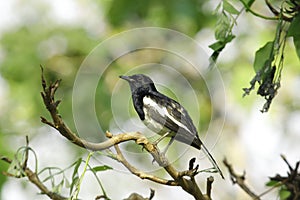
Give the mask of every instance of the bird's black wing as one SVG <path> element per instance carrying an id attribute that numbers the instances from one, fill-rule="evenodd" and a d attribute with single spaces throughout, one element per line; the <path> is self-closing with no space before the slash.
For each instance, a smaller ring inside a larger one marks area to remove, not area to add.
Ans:
<path id="1" fill-rule="evenodd" d="M 176 101 L 162 94 L 154 92 L 156 93 L 149 93 L 149 97 L 158 105 L 153 107 L 148 111 L 151 118 L 173 132 L 176 140 L 189 144 L 190 146 L 192 143 L 195 147 L 200 149 L 201 141 L 199 140 L 197 132 L 195 127 L 193 124 L 192 120 L 185 109 Z"/>
<path id="2" fill-rule="evenodd" d="M 157 100 L 162 106 L 166 107 L 171 116 L 175 118 L 176 120 L 180 122 L 189 129 L 189 130 L 193 135 L 197 135 L 197 131 L 193 123 L 193 122 L 188 113 L 183 106 L 182 106 L 176 101 L 164 95 L 159 93 L 157 96 Z"/>
<path id="3" fill-rule="evenodd" d="M 176 141 L 177 140 L 192 146 L 198 149 L 202 148 L 205 154 L 206 154 L 216 170 L 217 170 L 220 174 L 224 179 L 222 172 L 217 164 L 215 160 L 208 150 L 201 141 L 198 136 L 197 131 L 192 121 L 192 120 L 187 112 L 179 103 L 172 99 L 162 94 L 158 93 L 150 93 L 147 98 L 151 99 L 156 106 L 149 107 L 148 112 L 149 116 L 154 120 L 170 130 L 175 134 L 170 136 L 174 136 Z M 162 111 L 168 111 L 166 113 Z"/>

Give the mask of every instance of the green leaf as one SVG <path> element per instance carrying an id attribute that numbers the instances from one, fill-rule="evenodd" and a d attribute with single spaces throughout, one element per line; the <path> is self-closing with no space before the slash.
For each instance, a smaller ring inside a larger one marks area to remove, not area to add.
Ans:
<path id="1" fill-rule="evenodd" d="M 280 200 L 286 200 L 291 194 L 291 192 L 285 189 L 281 189 L 279 192 Z"/>
<path id="2" fill-rule="evenodd" d="M 215 9 L 212 14 L 215 15 L 221 10 L 221 5 L 223 4 L 219 3 Z"/>
<path id="3" fill-rule="evenodd" d="M 101 166 L 97 166 L 92 168 L 91 170 L 95 172 L 103 171 L 113 169 L 112 167 L 105 165 Z"/>
<path id="4" fill-rule="evenodd" d="M 226 38 L 224 42 L 228 43 L 232 41 L 235 37 L 235 35 L 231 34 L 232 35 L 228 35 Z"/>
<path id="5" fill-rule="evenodd" d="M 248 6 L 251 7 L 255 0 L 248 0 L 247 3 Z"/>
<path id="6" fill-rule="evenodd" d="M 230 35 L 223 41 L 218 41 L 208 46 L 215 51 L 220 51 L 225 47 L 227 43 L 231 42 L 235 37 L 234 35 Z"/>
<path id="7" fill-rule="evenodd" d="M 300 19 L 300 12 L 293 20 L 289 28 L 288 32 L 288 36 L 293 37 L 294 45 L 295 46 L 298 57 L 300 60 L 300 33 L 299 29 Z"/>
<path id="8" fill-rule="evenodd" d="M 73 193 L 73 189 L 75 185 L 76 186 L 79 180 L 79 177 L 78 176 L 74 178 L 74 180 L 73 178 L 70 186 L 70 190 L 69 194 L 71 195 Z"/>
<path id="9" fill-rule="evenodd" d="M 299 60 L 300 58 L 300 35 L 295 36 L 293 37 L 294 45 L 296 49 L 296 53 L 297 53 Z"/>
<path id="10" fill-rule="evenodd" d="M 251 7 L 255 0 L 242 0 L 243 4 L 245 5 L 246 11 L 249 11 L 250 6 Z"/>
<path id="11" fill-rule="evenodd" d="M 65 186 L 66 188 L 70 188 L 71 185 L 69 181 L 67 180 L 69 179 L 65 179 Z"/>
<path id="12" fill-rule="evenodd" d="M 224 41 L 226 38 L 228 34 L 228 32 L 229 34 L 231 30 L 230 27 L 230 20 L 227 15 L 223 13 L 220 17 L 217 23 L 215 30 L 215 36 L 216 40 Z"/>
<path id="13" fill-rule="evenodd" d="M 300 35 L 299 27 L 300 23 L 300 13 L 296 15 L 290 25 L 288 31 L 288 36 L 291 36 Z"/>
<path id="14" fill-rule="evenodd" d="M 72 194 L 74 186 L 76 185 L 79 180 L 78 171 L 79 168 L 82 162 L 82 158 L 80 158 L 73 164 L 75 164 L 73 172 L 72 177 L 70 188 L 70 194 Z"/>
<path id="15" fill-rule="evenodd" d="M 278 184 L 278 181 L 272 180 L 270 180 L 270 181 L 266 183 L 266 186 L 272 187 Z"/>
<path id="16" fill-rule="evenodd" d="M 72 176 L 72 180 L 73 178 L 78 176 L 78 170 L 81 164 L 82 160 L 82 158 L 80 158 L 73 164 L 75 164 Z"/>
<path id="17" fill-rule="evenodd" d="M 256 50 L 254 64 L 254 69 L 256 73 L 265 68 L 266 65 L 270 65 L 273 60 L 274 58 L 274 56 L 272 56 L 273 46 L 273 42 L 267 42 L 266 44 L 257 51 Z M 272 66 L 268 66 L 270 67 Z"/>
<path id="18" fill-rule="evenodd" d="M 229 13 L 234 14 L 239 14 L 239 11 L 232 5 L 227 1 L 225 0 L 223 0 L 223 9 Z"/>
<path id="19" fill-rule="evenodd" d="M 215 51 L 219 51 L 223 49 L 224 47 L 224 42 L 220 41 L 218 41 L 214 43 L 208 46 Z"/>
<path id="20" fill-rule="evenodd" d="M 64 184 L 64 179 L 62 179 L 62 180 L 59 184 L 52 188 L 52 191 L 56 193 L 61 193 L 62 188 Z"/>

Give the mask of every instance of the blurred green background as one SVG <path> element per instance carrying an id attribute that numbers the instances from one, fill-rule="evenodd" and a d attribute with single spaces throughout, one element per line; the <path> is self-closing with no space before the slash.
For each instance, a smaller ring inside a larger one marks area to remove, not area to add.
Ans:
<path id="1" fill-rule="evenodd" d="M 86 151 L 73 146 L 57 133 L 40 122 L 39 116 L 49 117 L 41 100 L 40 64 L 45 68 L 45 76 L 50 81 L 63 79 L 56 98 L 62 99 L 60 111 L 63 118 L 71 128 L 75 130 L 72 112 L 72 88 L 77 71 L 88 54 L 100 43 L 113 35 L 133 28 L 151 26 L 169 28 L 187 35 L 199 42 L 210 55 L 212 51 L 207 47 L 214 42 L 214 27 L 218 18 L 212 14 L 218 2 L 193 0 L 189 1 L 178 0 L 165 1 L 135 0 L 127 1 L 123 0 L 87 1 L 77 0 L 55 1 L 14 0 L 0 2 L 0 154 L 12 157 L 16 150 L 25 143 L 25 135 L 29 136 L 30 142 L 38 155 L 40 168 L 47 166 L 55 166 L 66 167 L 81 155 L 85 155 Z M 242 14 L 234 30 L 237 37 L 221 54 L 217 65 L 223 77 L 226 96 L 226 108 L 216 107 L 216 112 L 226 111 L 226 115 L 213 120 L 220 124 L 225 116 L 225 121 L 221 137 L 213 153 L 220 162 L 225 156 L 242 172 L 245 168 L 249 182 L 259 193 L 264 191 L 268 176 L 285 172 L 286 169 L 279 156 L 283 152 L 292 163 L 299 159 L 299 145 L 295 143 L 300 139 L 299 133 L 300 111 L 299 113 L 300 99 L 298 89 L 300 85 L 299 72 L 299 62 L 292 43 L 288 41 L 282 80 L 282 86 L 268 113 L 262 115 L 259 111 L 264 101 L 253 94 L 246 98 L 242 98 L 242 88 L 247 87 L 254 74 L 252 66 L 255 51 L 267 41 L 272 40 L 275 28 L 274 22 L 266 21 L 247 14 Z M 126 73 L 136 62 L 137 57 L 142 58 L 149 54 L 140 54 L 112 63 L 100 81 L 97 91 L 96 101 L 101 103 L 96 104 L 97 115 L 103 131 L 112 129 L 111 95 L 120 74 Z M 172 197 L 192 198 L 177 188 L 167 188 L 137 179 L 128 174 L 122 179 L 122 173 L 116 171 L 101 175 L 101 179 L 111 199 L 125 198 L 129 194 L 136 191 L 146 196 L 150 187 L 157 191 L 157 199 L 163 199 L 169 196 L 169 191 L 175 192 Z M 26 182 L 0 175 L 0 199 L 48 199 L 38 193 L 37 189 Z M 207 128 L 212 116 L 211 101 L 204 83 L 187 72 L 186 77 L 195 90 L 200 91 L 197 97 L 200 101 L 201 116 L 197 125 L 200 133 Z M 242 199 L 246 196 L 240 189 L 231 185 L 230 180 L 222 181 L 216 180 L 213 193 L 215 199 Z M 97 196 L 97 189 L 89 188 L 82 191 L 83 200 Z M 253 7 L 266 15 L 270 14 L 264 4 L 257 3 Z M 120 178 L 119 192 L 115 194 L 113 184 L 118 184 L 110 179 Z M 0 171 L 6 170 L 8 166 L 1 162 Z M 154 54 L 151 60 L 159 62 L 160 58 Z M 172 92 L 162 88 L 166 94 L 172 95 Z M 186 167 L 186 161 L 176 166 Z M 20 195 L 16 197 L 14 191 L 18 191 Z M 200 175 L 199 182 L 206 176 Z M 132 116 L 136 117 L 132 108 Z M 134 182 L 129 187 L 128 182 Z M 124 148 L 130 149 L 130 145 Z"/>

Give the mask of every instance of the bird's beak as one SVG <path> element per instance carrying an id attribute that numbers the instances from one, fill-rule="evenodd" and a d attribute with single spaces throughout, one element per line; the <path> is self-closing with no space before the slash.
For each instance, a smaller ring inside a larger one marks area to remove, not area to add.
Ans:
<path id="1" fill-rule="evenodd" d="M 126 76 L 123 75 L 119 76 L 120 78 L 125 80 L 129 82 L 132 80 L 129 76 Z"/>

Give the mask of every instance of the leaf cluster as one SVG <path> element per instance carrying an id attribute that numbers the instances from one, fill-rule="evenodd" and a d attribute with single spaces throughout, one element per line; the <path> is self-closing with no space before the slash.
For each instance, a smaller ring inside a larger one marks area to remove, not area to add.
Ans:
<path id="1" fill-rule="evenodd" d="M 274 39 L 265 43 L 261 48 L 256 51 L 253 67 L 256 74 L 255 75 L 250 82 L 250 88 L 243 88 L 244 92 L 243 96 L 249 95 L 251 91 L 255 89 L 256 84 L 258 84 L 257 94 L 263 97 L 266 101 L 261 110 L 261 112 L 267 112 L 281 85 L 281 73 L 284 66 L 285 50 L 286 42 L 289 37 L 293 37 L 294 44 L 298 56 L 300 59 L 300 34 L 299 30 L 300 18 L 300 2 L 295 0 L 289 0 L 283 1 L 278 12 L 267 0 L 265 2 L 267 6 L 276 17 L 270 17 L 259 14 L 250 8 L 255 1 L 250 1 L 240 0 L 243 6 L 240 10 L 236 9 L 234 5 L 227 0 L 225 0 L 220 3 L 216 9 L 219 19 L 215 29 L 215 37 L 217 41 L 210 46 L 214 51 L 211 57 L 211 67 L 213 62 L 216 62 L 219 55 L 226 45 L 236 37 L 231 31 L 236 23 L 237 19 L 243 11 L 249 12 L 255 16 L 268 20 L 272 20 L 276 21 L 277 25 L 274 37 Z"/>
<path id="2" fill-rule="evenodd" d="M 272 177 L 270 177 L 270 181 L 266 184 L 268 187 L 272 187 L 272 188 L 276 187 L 280 188 L 278 190 L 278 195 L 279 193 L 280 200 L 295 200 L 300 198 L 300 178 L 299 167 L 300 161 L 298 161 L 295 165 L 295 167 L 292 167 L 284 156 L 282 154 L 282 159 L 284 160 L 288 167 L 289 171 L 287 172 L 287 176 L 283 176 L 278 174 Z"/>

